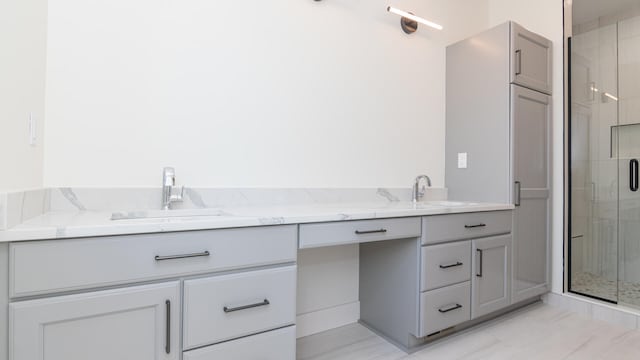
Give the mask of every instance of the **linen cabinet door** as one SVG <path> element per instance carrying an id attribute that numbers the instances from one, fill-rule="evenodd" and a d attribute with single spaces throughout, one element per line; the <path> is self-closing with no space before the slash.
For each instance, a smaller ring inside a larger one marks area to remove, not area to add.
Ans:
<path id="1" fill-rule="evenodd" d="M 10 360 L 175 360 L 179 359 L 180 290 L 179 281 L 163 284 L 151 285 L 65 296 L 14 303 L 10 305 Z"/>
<path id="2" fill-rule="evenodd" d="M 550 150 L 549 131 L 551 120 L 551 100 L 549 96 L 517 86 L 512 86 L 512 103 L 514 178 L 514 202 L 515 206 L 513 234 L 514 238 L 513 261 L 513 288 L 512 299 L 514 303 L 540 295 L 548 291 L 549 237 L 550 177 L 549 166 Z"/>
<path id="3" fill-rule="evenodd" d="M 552 92 L 552 42 L 541 36 L 531 32 L 512 22 L 511 27 L 511 82 L 525 87 L 549 94 Z"/>
<path id="4" fill-rule="evenodd" d="M 474 319 L 501 309 L 510 305 L 511 279 L 511 269 L 510 265 L 512 236 L 510 234 L 501 236 L 478 239 L 473 241 L 473 252 L 474 256 L 473 263 L 474 274 L 472 276 L 472 295 L 471 318 Z"/>

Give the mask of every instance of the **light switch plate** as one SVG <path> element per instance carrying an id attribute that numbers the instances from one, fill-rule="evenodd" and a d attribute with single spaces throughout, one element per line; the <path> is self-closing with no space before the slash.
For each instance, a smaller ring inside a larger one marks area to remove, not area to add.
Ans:
<path id="1" fill-rule="evenodd" d="M 467 163 L 468 158 L 467 153 L 458 153 L 458 168 L 461 169 L 466 169 L 468 164 Z"/>

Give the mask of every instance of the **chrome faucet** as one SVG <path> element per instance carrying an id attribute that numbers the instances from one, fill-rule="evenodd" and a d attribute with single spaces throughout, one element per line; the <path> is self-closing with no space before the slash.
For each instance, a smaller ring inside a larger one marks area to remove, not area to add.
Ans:
<path id="1" fill-rule="evenodd" d="M 180 188 L 180 194 L 172 194 L 175 187 L 175 169 L 171 167 L 165 167 L 163 170 L 163 174 L 162 201 L 162 210 L 169 210 L 173 202 L 181 202 L 183 198 L 184 187 Z"/>
<path id="2" fill-rule="evenodd" d="M 431 179 L 426 175 L 420 175 L 416 177 L 413 187 L 413 201 L 414 203 L 420 201 L 424 195 L 425 195 L 427 186 L 431 188 Z M 423 178 L 426 182 L 426 185 L 421 186 L 420 188 L 420 183 Z"/>

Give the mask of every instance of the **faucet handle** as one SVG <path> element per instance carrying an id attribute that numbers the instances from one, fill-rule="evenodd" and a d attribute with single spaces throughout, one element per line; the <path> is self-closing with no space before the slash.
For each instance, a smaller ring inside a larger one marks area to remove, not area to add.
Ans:
<path id="1" fill-rule="evenodd" d="M 181 186 L 180 189 L 180 193 L 178 194 L 173 194 L 173 187 L 171 190 L 170 201 L 173 202 L 182 202 L 183 200 L 184 194 L 184 190 L 185 190 L 184 186 Z"/>
<path id="2" fill-rule="evenodd" d="M 175 169 L 172 167 L 164 167 L 163 170 L 163 185 L 166 186 L 174 186 L 175 184 Z"/>

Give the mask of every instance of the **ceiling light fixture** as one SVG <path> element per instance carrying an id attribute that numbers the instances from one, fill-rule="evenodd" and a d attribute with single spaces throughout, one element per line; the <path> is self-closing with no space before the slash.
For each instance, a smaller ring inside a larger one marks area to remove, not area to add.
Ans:
<path id="1" fill-rule="evenodd" d="M 410 34 L 417 30 L 418 23 L 423 24 L 438 30 L 442 30 L 444 28 L 438 24 L 417 16 L 411 13 L 389 6 L 387 8 L 388 12 L 401 16 L 401 24 L 402 28 L 405 33 Z"/>

